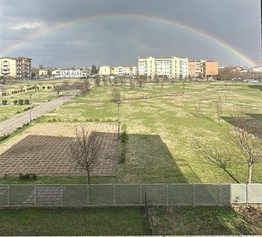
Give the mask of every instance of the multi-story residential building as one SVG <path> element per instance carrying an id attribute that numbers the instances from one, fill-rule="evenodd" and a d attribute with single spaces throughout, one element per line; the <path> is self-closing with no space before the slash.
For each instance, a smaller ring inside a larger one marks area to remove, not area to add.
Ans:
<path id="1" fill-rule="evenodd" d="M 63 78 L 76 78 L 83 77 L 83 75 L 82 70 L 77 68 L 78 69 L 61 69 L 60 72 L 60 77 Z"/>
<path id="2" fill-rule="evenodd" d="M 188 58 L 186 57 L 179 57 L 179 78 L 184 79 L 188 77 Z"/>
<path id="3" fill-rule="evenodd" d="M 124 65 L 123 68 L 123 75 L 126 76 L 136 76 L 137 74 L 137 67 L 132 65 Z"/>
<path id="4" fill-rule="evenodd" d="M 110 66 L 107 65 L 99 67 L 99 75 L 102 76 L 109 76 L 111 72 L 110 71 Z"/>
<path id="5" fill-rule="evenodd" d="M 23 57 L 18 57 L 16 58 L 17 66 L 17 79 L 27 80 L 31 78 L 31 69 L 32 59 Z"/>
<path id="6" fill-rule="evenodd" d="M 138 71 L 139 75 L 143 75 L 149 78 L 155 79 L 156 76 L 162 78 L 166 77 L 169 78 L 179 78 L 184 79 L 190 77 L 198 77 L 198 78 L 202 77 L 206 78 L 211 77 L 218 74 L 218 62 L 213 61 L 209 60 L 190 60 L 186 57 L 176 57 L 138 57 Z"/>
<path id="7" fill-rule="evenodd" d="M 202 63 L 205 61 L 201 60 L 189 60 L 188 63 L 188 76 L 192 78 L 197 77 L 197 78 L 202 77 L 202 72 L 203 68 L 202 67 Z"/>
<path id="8" fill-rule="evenodd" d="M 179 76 L 179 58 L 175 57 L 139 57 L 138 60 L 138 71 L 139 75 L 143 75 L 149 78 L 155 79 L 156 75 L 158 77 L 178 78 Z"/>
<path id="9" fill-rule="evenodd" d="M 27 80 L 31 78 L 31 70 L 32 59 L 23 57 L 2 57 L 4 58 L 0 58 L 0 75 L 3 77 L 10 77 L 14 79 L 25 80 Z"/>
<path id="10" fill-rule="evenodd" d="M 203 68 L 203 76 L 205 79 L 209 78 L 213 78 L 214 76 L 218 74 L 218 62 L 214 61 L 209 60 L 202 62 Z"/>
<path id="11" fill-rule="evenodd" d="M 137 75 L 137 67 L 132 65 L 116 66 L 112 66 L 104 65 L 106 66 L 101 66 L 99 69 L 99 75 L 103 76 L 107 76 L 111 75 L 116 76 L 133 76 Z"/>

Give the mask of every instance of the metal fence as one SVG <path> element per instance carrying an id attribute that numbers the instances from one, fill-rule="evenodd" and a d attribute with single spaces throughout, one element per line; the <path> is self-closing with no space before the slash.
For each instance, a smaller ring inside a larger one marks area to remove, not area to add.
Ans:
<path id="1" fill-rule="evenodd" d="M 13 185 L 0 185 L 0 206 L 50 206 L 54 207 L 63 206 L 113 206 L 136 205 L 144 205 L 145 201 L 145 193 L 147 198 L 147 204 L 152 205 L 212 205 L 249 204 L 257 204 L 262 203 L 262 184 L 173 184 L 111 184 L 89 185 L 21 185 L 11 184 Z"/>

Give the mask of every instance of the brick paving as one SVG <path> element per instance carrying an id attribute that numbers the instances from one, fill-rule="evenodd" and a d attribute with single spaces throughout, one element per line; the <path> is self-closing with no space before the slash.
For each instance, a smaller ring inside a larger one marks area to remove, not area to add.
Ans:
<path id="1" fill-rule="evenodd" d="M 76 128 L 81 126 L 84 124 L 72 123 L 49 123 L 47 124 L 37 124 L 29 128 L 19 135 L 0 145 L 0 174 L 1 176 L 5 175 L 16 176 L 20 173 L 35 173 L 36 175 L 47 176 L 85 175 L 87 175 L 85 171 L 72 165 L 68 155 L 69 145 L 72 141 L 75 135 Z M 84 123 L 85 126 L 88 131 L 96 131 L 101 135 L 103 142 L 102 149 L 102 153 L 94 166 L 91 170 L 91 175 L 102 176 L 115 176 L 117 171 L 118 152 L 117 129 L 117 124 L 103 123 Z"/>

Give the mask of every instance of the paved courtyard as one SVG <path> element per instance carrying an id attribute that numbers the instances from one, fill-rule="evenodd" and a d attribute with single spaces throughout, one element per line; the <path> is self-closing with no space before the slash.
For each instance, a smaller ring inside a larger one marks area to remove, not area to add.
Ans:
<path id="1" fill-rule="evenodd" d="M 76 128 L 81 126 L 84 124 L 72 123 L 49 123 L 45 124 L 36 124 L 10 140 L 0 145 L 0 176 L 7 175 L 16 176 L 20 173 L 34 173 L 39 176 L 55 176 L 78 175 L 86 175 L 85 171 L 74 166 L 70 160 L 68 155 L 69 145 L 72 141 L 76 132 Z M 95 131 L 101 134 L 102 140 L 103 142 L 101 155 L 91 171 L 91 175 L 102 176 L 115 176 L 117 171 L 118 153 L 117 128 L 117 124 L 103 123 L 85 123 L 86 131 Z"/>

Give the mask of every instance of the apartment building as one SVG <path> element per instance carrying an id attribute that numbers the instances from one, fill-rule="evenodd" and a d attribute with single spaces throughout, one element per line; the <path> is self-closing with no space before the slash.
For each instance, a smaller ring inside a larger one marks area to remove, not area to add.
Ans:
<path id="1" fill-rule="evenodd" d="M 77 68 L 78 69 L 62 69 L 58 70 L 60 71 L 60 77 L 63 78 L 79 78 L 84 76 L 82 70 Z"/>
<path id="2" fill-rule="evenodd" d="M 116 66 L 112 66 L 104 65 L 106 66 L 101 66 L 99 69 L 99 75 L 102 76 L 107 76 L 111 75 L 118 76 L 133 76 L 137 75 L 137 67 L 132 65 Z"/>
<path id="3" fill-rule="evenodd" d="M 102 76 L 109 76 L 111 72 L 110 67 L 111 66 L 106 65 L 104 66 L 99 67 L 99 75 Z"/>
<path id="4" fill-rule="evenodd" d="M 216 75 L 218 74 L 218 62 L 209 60 L 202 62 L 203 72 L 203 76 L 205 79 L 212 78 Z"/>
<path id="5" fill-rule="evenodd" d="M 184 79 L 188 77 L 188 58 L 186 57 L 179 57 L 179 77 L 180 79 Z"/>
<path id="6" fill-rule="evenodd" d="M 202 72 L 203 68 L 202 67 L 202 63 L 206 60 L 189 60 L 188 63 L 188 76 L 192 78 L 196 77 L 198 78 L 202 77 Z"/>
<path id="7" fill-rule="evenodd" d="M 20 80 L 27 80 L 31 78 L 31 74 L 32 70 L 31 66 L 32 64 L 32 59 L 23 57 L 4 57 L 0 58 L 0 76 L 3 77 L 7 77 Z"/>
<path id="8" fill-rule="evenodd" d="M 138 57 L 138 71 L 139 75 L 143 75 L 150 79 L 150 78 L 155 79 L 156 76 L 163 78 L 165 77 L 170 78 L 177 78 L 184 79 L 189 77 L 208 78 L 212 77 L 218 74 L 218 62 L 210 60 L 190 60 L 186 57 L 171 57 Z"/>
<path id="9" fill-rule="evenodd" d="M 148 78 L 155 79 L 155 77 L 179 78 L 179 63 L 180 61 L 178 57 L 139 57 L 138 60 L 138 71 L 139 75 L 143 75 L 147 77 Z"/>

